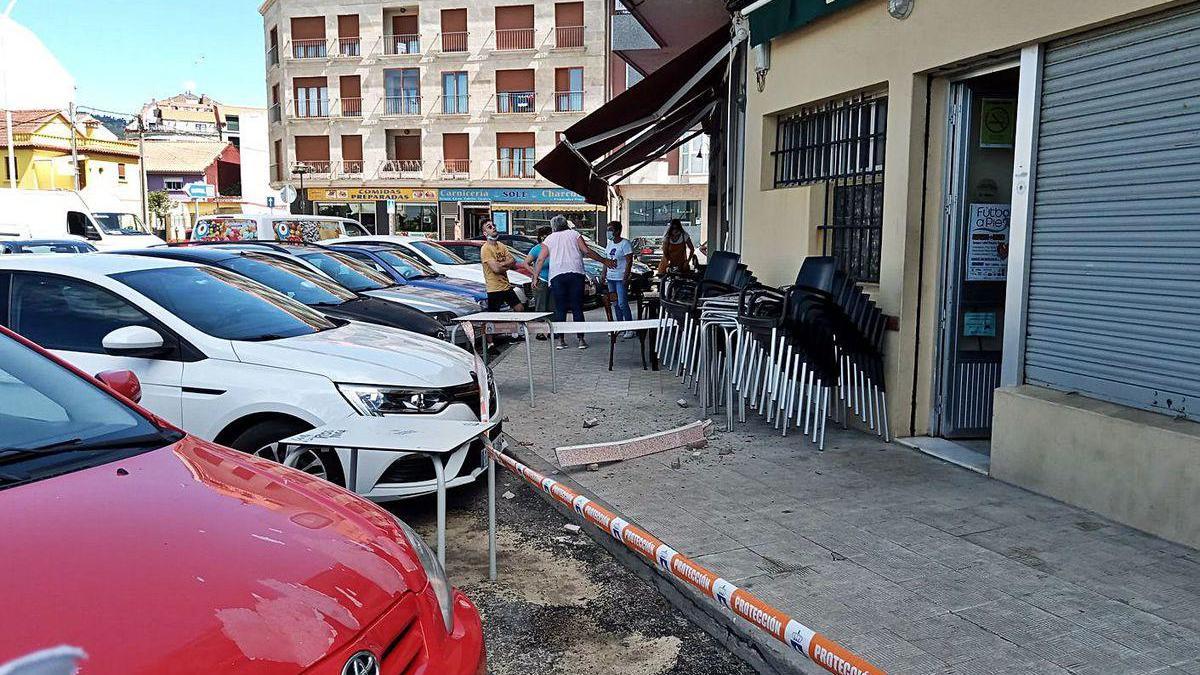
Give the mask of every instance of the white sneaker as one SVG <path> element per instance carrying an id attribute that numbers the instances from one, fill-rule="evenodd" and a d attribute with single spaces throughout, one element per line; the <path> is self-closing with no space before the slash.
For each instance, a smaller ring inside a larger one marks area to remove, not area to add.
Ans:
<path id="1" fill-rule="evenodd" d="M 636 338 L 637 334 L 633 331 L 626 331 L 622 334 L 622 338 L 626 340 Z"/>

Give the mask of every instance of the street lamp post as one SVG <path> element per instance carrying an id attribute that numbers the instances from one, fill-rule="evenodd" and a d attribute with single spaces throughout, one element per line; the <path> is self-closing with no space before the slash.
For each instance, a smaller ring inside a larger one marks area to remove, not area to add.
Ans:
<path id="1" fill-rule="evenodd" d="M 304 163 L 298 163 L 292 168 L 292 173 L 299 176 L 300 185 L 299 194 L 301 202 L 302 213 L 309 215 L 308 212 L 308 203 L 304 187 L 304 176 L 313 172 L 313 168 Z"/>

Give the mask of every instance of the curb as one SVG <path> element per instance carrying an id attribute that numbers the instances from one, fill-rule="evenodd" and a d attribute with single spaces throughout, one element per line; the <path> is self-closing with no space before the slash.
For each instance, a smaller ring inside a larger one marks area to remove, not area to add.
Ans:
<path id="1" fill-rule="evenodd" d="M 654 588 L 684 615 L 759 673 L 766 675 L 809 675 L 822 671 L 806 668 L 807 663 L 788 658 L 775 640 L 724 612 L 698 591 L 688 586 L 675 584 L 640 557 L 615 540 L 591 528 L 583 528 L 583 532 L 636 575 Z M 515 442 L 509 442 L 507 450 L 508 454 L 518 461 L 567 485 L 579 494 L 603 503 L 604 501 L 540 456 Z M 542 490 L 533 490 L 547 503 L 566 518 L 572 519 L 576 516 L 571 509 Z M 505 436 L 512 440 L 512 435 L 505 431 Z"/>

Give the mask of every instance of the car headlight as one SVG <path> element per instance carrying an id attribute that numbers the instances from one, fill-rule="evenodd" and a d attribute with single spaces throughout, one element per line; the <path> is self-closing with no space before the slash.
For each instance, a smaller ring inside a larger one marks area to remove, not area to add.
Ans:
<path id="1" fill-rule="evenodd" d="M 395 414 L 436 414 L 445 409 L 452 402 L 444 392 L 434 389 L 412 389 L 342 384 L 337 384 L 338 389 L 341 393 L 360 414 L 368 416 L 379 416 Z"/>
<path id="2" fill-rule="evenodd" d="M 416 553 L 419 561 L 424 569 L 430 585 L 433 589 L 437 598 L 445 627 L 448 633 L 452 632 L 454 622 L 452 598 L 452 588 L 440 563 L 435 553 L 414 530 L 399 518 L 393 516 L 397 524 Z"/>

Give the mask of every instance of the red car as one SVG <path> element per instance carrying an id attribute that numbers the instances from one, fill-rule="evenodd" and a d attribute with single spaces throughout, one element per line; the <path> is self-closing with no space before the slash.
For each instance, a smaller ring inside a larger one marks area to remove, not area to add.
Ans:
<path id="1" fill-rule="evenodd" d="M 487 672 L 480 619 L 472 602 L 448 584 L 434 554 L 411 529 L 383 510 L 319 478 L 191 437 L 131 402 L 141 396 L 137 378 L 127 371 L 103 373 L 95 380 L 0 326 L 0 509 L 5 516 L 0 526 L 1 592 L 6 620 L 0 634 L 0 672 L 60 672 L 139 674 L 216 673 L 371 675 L 402 673 L 473 675 Z"/>

